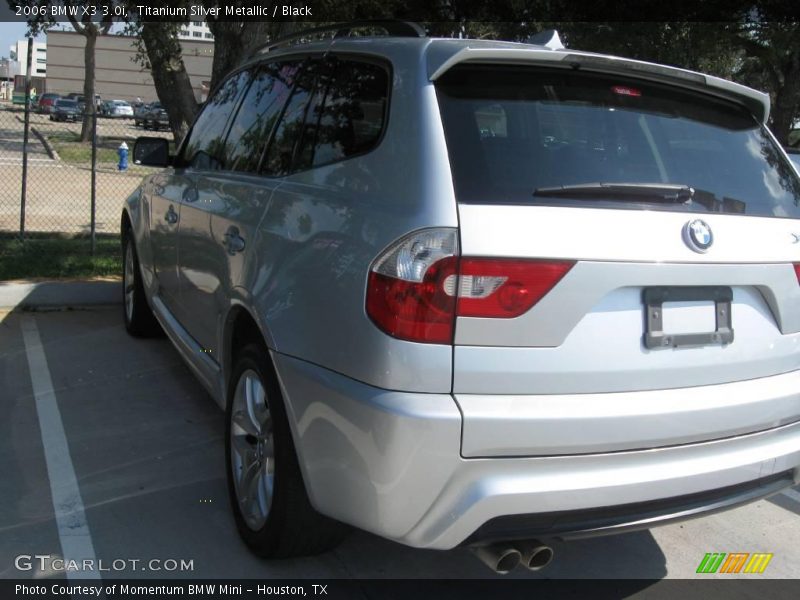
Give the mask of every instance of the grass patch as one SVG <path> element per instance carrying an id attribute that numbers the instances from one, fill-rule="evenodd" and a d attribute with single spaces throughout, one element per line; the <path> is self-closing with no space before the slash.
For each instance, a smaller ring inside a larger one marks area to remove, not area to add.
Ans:
<path id="1" fill-rule="evenodd" d="M 86 167 L 91 167 L 92 147 L 91 142 L 80 142 L 80 133 L 68 131 L 58 131 L 47 134 L 48 139 L 63 162 Z M 117 149 L 123 141 L 129 145 L 129 169 L 138 171 L 144 169 L 144 173 L 148 172 L 146 167 L 137 166 L 132 164 L 132 155 L 134 141 L 131 137 L 119 136 L 105 136 L 98 137 L 97 154 L 97 164 L 107 168 L 115 168 L 119 160 Z M 173 141 L 169 140 L 170 153 L 175 153 L 175 145 Z"/>
<path id="2" fill-rule="evenodd" d="M 92 151 L 90 143 L 81 144 L 81 143 L 70 144 L 54 143 L 53 146 L 62 161 L 69 163 L 91 165 L 91 161 Z M 116 163 L 118 160 L 116 149 L 111 149 L 98 147 L 97 152 L 97 163 Z"/>
<path id="3" fill-rule="evenodd" d="M 48 139 L 53 143 L 63 142 L 68 143 L 76 142 L 80 142 L 80 134 L 75 132 L 67 131 L 57 131 L 53 132 L 48 132 L 47 135 Z"/>
<path id="4" fill-rule="evenodd" d="M 96 236 L 96 250 L 94 256 L 91 255 L 91 241 L 89 236 L 69 236 L 53 234 L 30 234 L 23 243 L 18 238 L 7 236 L 0 236 L 0 281 L 17 279 L 38 278 L 85 278 L 105 276 L 121 276 L 122 271 L 120 243 L 120 236 L 105 234 Z"/>

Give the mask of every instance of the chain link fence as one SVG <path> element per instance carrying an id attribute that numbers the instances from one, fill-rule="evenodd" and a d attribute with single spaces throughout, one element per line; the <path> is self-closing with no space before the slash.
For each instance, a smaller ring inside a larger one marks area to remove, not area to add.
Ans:
<path id="1" fill-rule="evenodd" d="M 59 115 L 30 108 L 28 141 L 25 145 L 25 108 L 8 104 L 0 104 L 0 256 L 0 280 L 29 276 L 24 271 L 25 265 L 13 265 L 14 261 L 51 261 L 53 269 L 45 270 L 49 275 L 70 276 L 74 270 L 69 263 L 78 264 L 85 257 L 108 255 L 118 261 L 120 216 L 123 200 L 133 192 L 150 169 L 135 165 L 129 160 L 127 169 L 120 170 L 120 147 L 125 144 L 131 157 L 135 138 L 140 135 L 157 135 L 172 139 L 170 131 L 147 131 L 131 117 L 108 117 L 101 114 L 96 117 L 95 135 L 81 142 L 82 118 L 93 119 L 92 115 L 79 115 L 76 121 L 60 120 Z"/>

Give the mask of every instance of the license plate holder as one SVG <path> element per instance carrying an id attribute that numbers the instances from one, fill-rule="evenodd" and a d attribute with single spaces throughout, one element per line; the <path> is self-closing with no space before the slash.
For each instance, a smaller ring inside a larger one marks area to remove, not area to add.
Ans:
<path id="1" fill-rule="evenodd" d="M 727 286 L 657 286 L 645 288 L 643 292 L 643 301 L 645 308 L 645 321 L 644 344 L 646 348 L 650 349 L 708 345 L 723 345 L 731 343 L 734 338 L 731 313 L 732 289 Z M 715 307 L 716 330 L 712 332 L 682 333 L 678 334 L 663 331 L 663 303 L 668 302 L 688 302 L 690 301 L 714 301 Z"/>

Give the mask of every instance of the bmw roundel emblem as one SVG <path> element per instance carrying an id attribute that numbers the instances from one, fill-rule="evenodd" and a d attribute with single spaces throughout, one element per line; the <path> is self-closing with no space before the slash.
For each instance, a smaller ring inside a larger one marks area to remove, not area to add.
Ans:
<path id="1" fill-rule="evenodd" d="M 709 225 L 704 220 L 696 219 L 686 223 L 683 230 L 683 238 L 688 247 L 694 251 L 700 253 L 704 253 L 710 248 L 713 243 L 713 234 Z"/>

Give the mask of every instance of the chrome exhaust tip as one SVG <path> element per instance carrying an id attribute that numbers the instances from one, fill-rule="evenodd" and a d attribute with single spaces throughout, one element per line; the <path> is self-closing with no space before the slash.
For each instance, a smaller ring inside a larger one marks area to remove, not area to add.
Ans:
<path id="1" fill-rule="evenodd" d="M 503 544 L 499 543 L 485 546 L 478 546 L 471 549 L 480 560 L 496 573 L 501 574 L 507 574 L 519 565 L 522 556 L 519 550 L 508 544 Z"/>
<path id="2" fill-rule="evenodd" d="M 538 571 L 543 569 L 552 562 L 555 553 L 551 547 L 536 540 L 529 540 L 531 541 L 521 542 L 515 545 L 521 556 L 520 561 L 527 569 L 533 571 Z"/>

